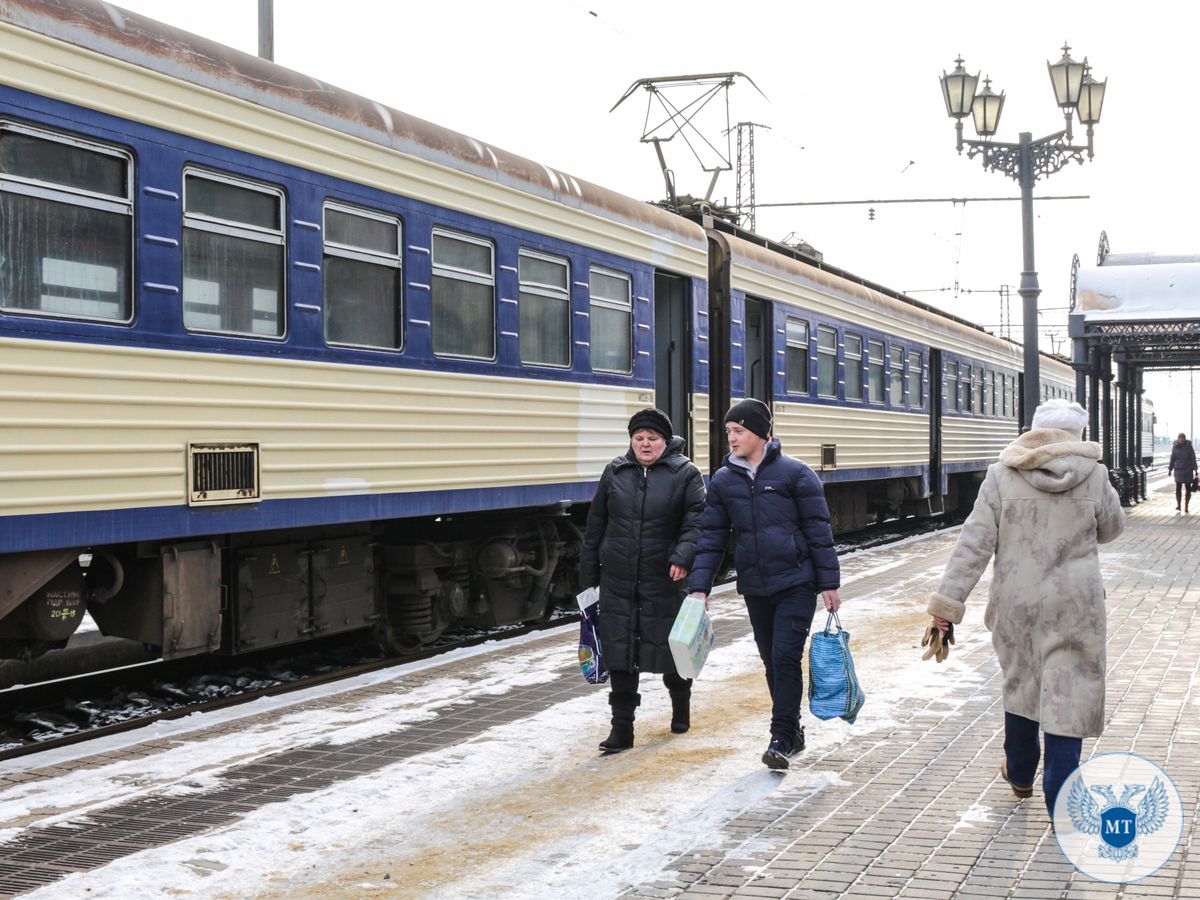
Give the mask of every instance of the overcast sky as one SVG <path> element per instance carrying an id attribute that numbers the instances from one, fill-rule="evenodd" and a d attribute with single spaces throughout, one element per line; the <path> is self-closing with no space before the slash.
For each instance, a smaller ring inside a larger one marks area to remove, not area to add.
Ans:
<path id="1" fill-rule="evenodd" d="M 743 3 L 738 10 L 710 0 L 520 0 L 509 2 L 380 3 L 369 0 L 275 0 L 275 56 L 278 63 L 640 199 L 660 199 L 666 193 L 653 148 L 638 141 L 648 108 L 641 90 L 611 114 L 608 110 L 637 78 L 704 72 L 744 71 L 767 97 L 741 81 L 729 92 L 730 120 L 767 124 L 756 136 L 758 202 L 1018 196 L 1017 182 L 955 152 L 953 123 L 946 115 L 937 79 L 958 54 L 1007 95 L 998 140 L 1016 141 L 1021 130 L 1040 137 L 1062 128 L 1045 65 L 1058 59 L 1065 38 L 1075 59 L 1088 58 L 1098 79 L 1110 79 L 1092 163 L 1071 165 L 1036 186 L 1035 195 L 1090 195 L 1086 200 L 1045 200 L 1035 205 L 1036 254 L 1041 286 L 1043 348 L 1064 350 L 1072 255 L 1093 265 L 1102 229 L 1114 251 L 1198 252 L 1200 118 L 1192 109 L 1197 77 L 1192 62 L 1200 21 L 1200 2 L 951 4 L 943 2 Z M 1011 285 L 1014 336 L 1020 338 L 1021 233 L 1018 202 L 878 204 L 873 222 L 864 206 L 761 209 L 757 231 L 773 239 L 804 239 L 823 252 L 829 262 L 995 329 L 1001 323 L 998 289 Z M 257 52 L 257 0 L 210 0 L 192 5 L 165 0 L 123 0 L 119 5 L 249 52 Z M 1147 379 L 1165 429 L 1191 430 L 1187 374 Z M 680 192 L 704 195 L 709 178 L 679 139 L 664 147 Z M 706 137 L 723 148 L 724 108 L 701 121 Z M 713 197 L 734 201 L 734 174 L 722 173 Z M 694 96 L 678 90 L 669 95 L 682 105 Z"/>

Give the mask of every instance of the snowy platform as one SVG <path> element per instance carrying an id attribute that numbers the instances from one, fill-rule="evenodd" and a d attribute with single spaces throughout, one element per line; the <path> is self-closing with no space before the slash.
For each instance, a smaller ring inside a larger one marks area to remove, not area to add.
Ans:
<path id="1" fill-rule="evenodd" d="M 655 897 L 1200 897 L 1200 850 L 1193 849 L 1194 812 L 1200 799 L 1200 516 L 1178 517 L 1164 492 L 1129 514 L 1128 532 L 1103 557 L 1109 604 L 1109 724 L 1101 740 L 1085 743 L 1084 752 L 1133 751 L 1158 762 L 1172 776 L 1186 803 L 1185 837 L 1175 855 L 1154 875 L 1126 887 L 1090 881 L 1061 856 L 1040 797 L 1018 802 L 996 775 L 1002 744 L 998 670 L 982 620 L 987 577 L 974 594 L 949 662 L 939 665 L 919 660 L 924 597 L 934 586 L 957 532 L 928 536 L 844 557 L 843 615 L 868 700 L 855 726 L 806 718 L 808 747 L 784 776 L 761 767 L 769 712 L 765 686 L 741 603 L 731 592 L 713 599 L 719 643 L 695 688 L 692 732 L 670 735 L 668 696 L 657 678 L 644 677 L 635 750 L 604 758 L 594 748 L 607 731 L 606 689 L 585 685 L 574 658 L 575 628 L 569 627 L 242 707 L 148 727 L 134 734 L 0 764 L 0 891 L 41 898 L 128 897 Z"/>

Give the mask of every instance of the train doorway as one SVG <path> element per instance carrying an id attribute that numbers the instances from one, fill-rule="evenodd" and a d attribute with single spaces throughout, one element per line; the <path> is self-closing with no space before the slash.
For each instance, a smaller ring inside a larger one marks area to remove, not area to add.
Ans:
<path id="1" fill-rule="evenodd" d="M 654 303 L 655 329 L 655 405 L 670 417 L 676 432 L 687 440 L 689 453 L 692 445 L 693 435 L 690 418 L 691 364 L 690 349 L 689 282 L 684 278 L 656 271 Z"/>
<path id="2" fill-rule="evenodd" d="M 759 399 L 771 408 L 773 396 L 773 371 L 771 363 L 772 312 L 771 303 L 746 296 L 744 318 L 744 361 L 745 397 Z"/>
<path id="3" fill-rule="evenodd" d="M 930 347 L 929 356 L 930 450 L 929 479 L 929 488 L 931 511 L 940 511 L 944 492 L 942 482 L 942 401 L 944 380 L 942 353 L 940 349 Z"/>

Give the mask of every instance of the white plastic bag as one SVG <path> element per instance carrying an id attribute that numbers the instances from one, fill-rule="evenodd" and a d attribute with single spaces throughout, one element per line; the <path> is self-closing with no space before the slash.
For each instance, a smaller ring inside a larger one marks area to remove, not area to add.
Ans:
<path id="1" fill-rule="evenodd" d="M 577 595 L 577 602 L 581 611 L 585 610 L 589 607 L 597 603 L 599 599 L 598 589 L 595 587 L 589 587 Z"/>
<path id="2" fill-rule="evenodd" d="M 715 641 L 715 635 L 702 598 L 689 595 L 684 601 L 669 634 L 668 643 L 678 674 L 685 678 L 694 678 L 698 676 Z"/>

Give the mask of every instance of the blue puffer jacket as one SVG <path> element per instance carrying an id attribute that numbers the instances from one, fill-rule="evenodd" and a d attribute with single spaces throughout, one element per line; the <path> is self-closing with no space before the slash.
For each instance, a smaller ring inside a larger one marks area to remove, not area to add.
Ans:
<path id="1" fill-rule="evenodd" d="M 730 530 L 736 531 L 735 562 L 738 592 L 747 596 L 766 596 L 804 585 L 819 592 L 840 587 L 840 570 L 822 484 L 812 470 L 802 462 L 783 454 L 777 437 L 768 444 L 762 461 L 753 478 L 745 461 L 729 455 L 710 481 L 695 562 L 689 582 L 691 592 L 709 593 L 727 545 Z"/>

